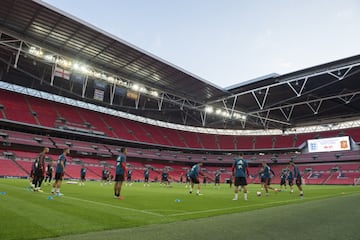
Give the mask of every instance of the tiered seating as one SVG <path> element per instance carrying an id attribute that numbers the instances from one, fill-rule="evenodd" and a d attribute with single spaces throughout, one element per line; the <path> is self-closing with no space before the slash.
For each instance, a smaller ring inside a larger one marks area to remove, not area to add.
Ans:
<path id="1" fill-rule="evenodd" d="M 333 173 L 333 174 L 330 179 L 329 178 L 326 182 L 326 184 L 345 184 L 347 185 L 354 184 L 354 179 L 356 178 L 360 178 L 360 172 L 353 172 L 351 173 L 345 173 L 340 177 L 338 173 Z"/>
<path id="2" fill-rule="evenodd" d="M 24 133 L 13 131 L 5 130 L 1 130 L 1 132 L 8 134 L 6 141 L 10 143 L 13 143 L 26 145 L 50 147 L 52 146 L 52 144 L 47 138 L 42 136 Z M 34 139 L 40 139 L 43 141 L 39 142 Z"/>
<path id="3" fill-rule="evenodd" d="M 8 120 L 12 120 L 15 121 L 30 124 L 37 125 L 37 123 L 34 117 L 31 112 L 27 103 L 25 100 L 25 96 L 8 91 L 2 90 L 0 92 L 1 96 L 0 103 L 1 104 L 5 107 L 5 112 Z"/>
<path id="4" fill-rule="evenodd" d="M 254 139 L 256 139 L 255 148 L 258 149 L 271 149 L 273 145 L 273 136 L 258 136 Z"/>
<path id="5" fill-rule="evenodd" d="M 253 144 L 253 138 L 255 137 L 251 136 L 236 136 L 236 145 L 238 150 L 247 149 L 254 149 Z"/>
<path id="6" fill-rule="evenodd" d="M 144 127 L 143 129 L 144 124 L 140 124 L 136 122 L 131 120 L 123 119 L 122 122 L 127 129 L 132 133 L 137 141 L 148 143 L 154 143 L 153 138 L 152 140 L 151 135 L 147 134 L 147 132 L 145 132 Z"/>
<path id="7" fill-rule="evenodd" d="M 275 136 L 224 136 L 208 134 L 204 134 L 168 129 L 137 122 L 91 111 L 66 105 L 15 93 L 1 89 L 1 95 L 0 104 L 4 105 L 7 119 L 20 122 L 48 127 L 59 127 L 62 125 L 67 125 L 74 128 L 84 129 L 84 132 L 89 131 L 104 133 L 106 136 L 118 138 L 130 141 L 138 141 L 146 143 L 186 148 L 203 149 L 236 149 L 240 150 L 263 149 L 269 149 L 273 148 L 273 143 L 275 148 L 287 148 L 298 147 L 310 139 L 321 137 L 334 137 L 339 135 L 340 131 L 327 131 L 316 133 L 309 133 L 284 136 L 279 135 Z M 348 130 L 342 130 L 341 133 L 349 135 L 356 141 L 360 141 L 360 127 Z M 296 136 L 295 146 L 294 141 L 294 136 Z M 277 140 L 274 143 L 273 138 Z"/>
<path id="8" fill-rule="evenodd" d="M 32 168 L 33 162 L 34 161 L 28 161 L 20 160 L 15 161 L 24 169 L 25 169 L 27 177 L 28 176 L 29 176 L 30 173 Z"/>
<path id="9" fill-rule="evenodd" d="M 292 148 L 294 143 L 293 135 L 288 135 L 284 136 L 276 136 L 275 148 Z"/>
<path id="10" fill-rule="evenodd" d="M 181 131 L 176 130 L 168 129 L 163 128 L 162 131 L 168 139 L 173 145 L 174 146 L 184 147 L 187 148 L 189 147 L 186 142 L 184 138 L 181 133 L 183 132 Z"/>
<path id="11" fill-rule="evenodd" d="M 164 138 L 164 136 L 162 132 L 161 133 L 162 129 L 161 127 L 157 127 L 147 124 L 145 126 L 144 124 L 144 129 L 147 135 L 150 136 L 151 136 L 152 142 L 154 142 L 157 144 L 163 145 L 166 146 L 171 146 L 174 144 L 171 144 L 168 140 L 168 138 Z"/>
<path id="12" fill-rule="evenodd" d="M 113 130 L 116 137 L 122 139 L 132 141 L 137 141 L 137 140 L 132 131 L 131 131 L 127 128 L 126 127 L 124 123 L 125 119 L 121 119 L 108 115 L 103 115 L 103 119 L 106 123 L 108 126 L 112 127 Z"/>
<path id="13" fill-rule="evenodd" d="M 296 134 L 295 137 L 296 141 L 295 142 L 295 147 L 298 147 L 304 143 L 309 139 L 313 139 L 315 137 L 313 133 L 307 133 L 303 134 Z"/>
<path id="14" fill-rule="evenodd" d="M 218 135 L 217 137 L 220 148 L 221 149 L 227 150 L 230 149 L 232 150 L 237 148 L 236 144 L 235 143 L 235 137 L 231 135 L 228 136 L 224 135 Z"/>
<path id="15" fill-rule="evenodd" d="M 106 136 L 111 137 L 115 137 L 107 124 L 103 119 L 102 116 L 104 114 L 102 114 L 88 110 L 84 110 L 80 109 L 78 111 L 80 116 L 83 121 L 83 123 L 89 123 L 92 130 L 104 132 Z"/>
<path id="16" fill-rule="evenodd" d="M 351 163 L 347 164 L 339 164 L 338 166 L 341 172 L 342 171 L 355 171 L 360 170 L 360 163 Z"/>
<path id="17" fill-rule="evenodd" d="M 55 122 L 58 118 L 58 116 L 55 110 L 49 102 L 45 100 L 37 98 L 31 97 L 27 97 L 27 99 L 30 105 L 34 112 L 36 112 L 36 116 L 39 121 L 40 125 L 47 127 L 54 128 L 55 126 Z"/>
<path id="18" fill-rule="evenodd" d="M 77 108 L 67 105 L 58 103 L 53 105 L 57 113 L 59 118 L 62 118 L 66 120 L 67 124 L 71 123 L 72 124 L 80 126 L 83 126 L 83 122 L 84 123 L 82 119 L 78 113 Z"/>
<path id="19" fill-rule="evenodd" d="M 332 173 L 328 172 L 321 173 L 317 172 L 318 173 L 313 173 L 309 174 L 306 178 L 306 184 L 323 184 L 328 178 Z"/>
<path id="20" fill-rule="evenodd" d="M 202 148 L 199 141 L 198 134 L 193 132 L 188 132 L 182 131 L 181 134 L 182 137 L 186 143 L 187 146 L 189 146 L 189 148 Z"/>
<path id="21" fill-rule="evenodd" d="M 18 158 L 29 160 L 34 160 L 38 157 L 39 153 L 32 152 L 26 151 L 11 150 L 12 153 L 14 153 L 15 157 Z"/>
<path id="22" fill-rule="evenodd" d="M 217 135 L 209 134 L 205 134 L 199 133 L 198 135 L 200 142 L 201 142 L 204 149 L 219 149 L 217 142 L 217 139 L 214 137 Z"/>
<path id="23" fill-rule="evenodd" d="M 352 139 L 356 142 L 360 142 L 360 128 L 353 128 L 351 129 L 346 129 L 344 130 L 344 134 L 352 137 Z"/>
<path id="24" fill-rule="evenodd" d="M 15 164 L 12 160 L 0 158 L 0 176 L 12 176 L 23 177 L 27 177 L 28 175 L 29 174 L 25 172 Z"/>

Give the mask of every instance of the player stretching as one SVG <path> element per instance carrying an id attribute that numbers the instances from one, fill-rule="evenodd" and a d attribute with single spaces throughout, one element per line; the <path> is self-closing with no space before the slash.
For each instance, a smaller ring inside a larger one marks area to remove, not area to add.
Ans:
<path id="1" fill-rule="evenodd" d="M 65 173 L 66 163 L 67 161 L 66 156 L 70 153 L 70 149 L 69 148 L 65 148 L 63 151 L 63 152 L 59 157 L 57 163 L 55 177 L 55 181 L 52 187 L 51 193 L 54 194 L 55 194 L 56 191 L 57 196 L 61 196 L 64 194 L 60 193 L 60 188 L 62 183 L 63 177 Z"/>
<path id="2" fill-rule="evenodd" d="M 126 172 L 126 148 L 122 147 L 120 151 L 121 152 L 117 159 L 116 160 L 116 172 L 114 190 L 114 198 L 121 199 L 123 199 L 123 196 L 120 196 L 120 194 L 123 182 L 125 178 Z"/>
<path id="3" fill-rule="evenodd" d="M 49 151 L 49 148 L 45 147 L 41 153 L 40 153 L 35 161 L 34 168 L 34 177 L 33 179 L 34 191 L 42 192 L 41 187 L 42 182 L 44 178 L 45 170 L 45 159 L 46 155 Z"/>
<path id="4" fill-rule="evenodd" d="M 304 196 L 302 186 L 302 179 L 300 171 L 298 167 L 294 162 L 295 161 L 290 161 L 290 164 L 293 168 L 294 176 L 295 180 L 295 184 L 296 184 L 298 188 L 300 193 L 300 197 L 302 198 Z"/>
<path id="5" fill-rule="evenodd" d="M 197 183 L 197 190 L 196 194 L 198 195 L 202 195 L 200 193 L 200 185 L 199 176 L 200 168 L 202 165 L 202 163 L 198 163 L 194 165 L 193 165 L 189 173 L 190 181 L 190 189 L 189 193 L 191 194 L 195 183 L 196 185 Z"/>
<path id="6" fill-rule="evenodd" d="M 247 200 L 247 179 L 246 179 L 249 174 L 247 166 L 247 161 L 243 159 L 243 155 L 244 154 L 240 153 L 238 158 L 235 158 L 232 167 L 232 174 L 235 178 L 234 189 L 234 196 L 233 200 L 236 201 L 238 200 L 238 196 L 239 186 L 243 189 L 244 195 L 244 200 Z"/>
<path id="7" fill-rule="evenodd" d="M 265 186 L 266 196 L 268 196 L 269 195 L 268 190 L 269 189 L 271 189 L 275 191 L 276 190 L 272 187 L 270 187 L 271 181 L 271 173 L 272 173 L 274 177 L 275 175 L 275 174 L 273 170 L 266 164 L 266 161 L 263 161 L 262 163 L 264 171 L 263 174 L 264 172 L 265 181 L 264 188 Z"/>

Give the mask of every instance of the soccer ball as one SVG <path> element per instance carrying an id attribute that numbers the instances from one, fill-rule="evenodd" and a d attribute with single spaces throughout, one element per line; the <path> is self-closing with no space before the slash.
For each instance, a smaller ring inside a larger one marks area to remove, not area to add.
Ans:
<path id="1" fill-rule="evenodd" d="M 261 196 L 263 194 L 259 191 L 256 192 L 257 196 Z"/>

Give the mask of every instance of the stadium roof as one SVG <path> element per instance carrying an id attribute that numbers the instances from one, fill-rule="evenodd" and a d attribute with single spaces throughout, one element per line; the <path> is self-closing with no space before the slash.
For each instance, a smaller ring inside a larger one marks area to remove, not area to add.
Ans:
<path id="1" fill-rule="evenodd" d="M 106 81 L 102 88 L 104 95 L 102 100 L 96 103 L 137 115 L 168 122 L 186 125 L 223 129 L 286 129 L 313 124 L 329 124 L 359 118 L 360 68 L 360 55 L 283 75 L 273 74 L 225 89 L 216 86 L 119 38 L 114 36 L 40 1 L 21 1 L 2 0 L 0 8 L 0 57 L 2 69 L 7 69 L 11 66 L 11 71 L 2 71 L 2 80 L 88 101 L 95 102 L 92 95 L 99 82 L 104 80 L 97 76 L 89 77 L 89 83 L 80 85 L 78 91 L 75 83 L 57 80 L 55 84 L 51 81 L 53 64 L 28 53 L 30 48 L 35 47 L 47 53 L 55 54 L 57 58 L 74 59 L 93 68 L 97 71 L 120 80 L 124 85 Z M 156 96 L 139 91 L 133 100 L 125 92 L 131 92 L 137 84 L 149 90 L 158 92 Z M 27 80 L 19 81 L 19 73 L 14 73 L 16 70 L 31 77 Z"/>

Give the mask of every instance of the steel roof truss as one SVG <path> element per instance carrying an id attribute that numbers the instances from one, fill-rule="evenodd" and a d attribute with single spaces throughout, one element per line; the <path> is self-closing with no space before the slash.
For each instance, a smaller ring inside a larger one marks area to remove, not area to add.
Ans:
<path id="1" fill-rule="evenodd" d="M 256 93 L 258 93 L 259 96 L 262 92 L 260 91 L 264 89 L 264 88 L 259 89 L 255 91 L 251 91 L 252 94 L 256 101 L 258 105 L 261 110 L 263 109 L 269 92 L 269 88 L 271 87 L 266 87 L 265 93 L 263 98 L 260 104 L 260 101 Z"/>
<path id="2" fill-rule="evenodd" d="M 291 81 L 287 82 L 287 83 L 292 90 L 293 90 L 297 97 L 300 97 L 302 93 L 302 91 L 303 91 L 308 79 L 308 77 L 306 77 L 303 82 L 299 91 L 296 90 L 292 83 L 294 81 L 290 82 Z M 300 81 L 296 81 L 297 84 Z"/>
<path id="3" fill-rule="evenodd" d="M 340 68 L 337 70 L 338 72 L 339 73 L 335 74 L 332 72 L 328 72 L 328 74 L 338 79 L 339 80 L 343 80 L 347 75 L 349 73 L 353 66 L 349 66 L 351 67 L 348 67 L 344 74 L 341 73 L 341 69 L 342 70 L 347 68 Z"/>
<path id="4" fill-rule="evenodd" d="M 289 121 L 290 121 L 291 116 L 293 112 L 294 106 L 293 104 L 288 111 L 284 110 L 284 108 L 280 107 L 280 110 L 288 122 Z M 286 106 L 285 110 L 287 108 Z"/>

